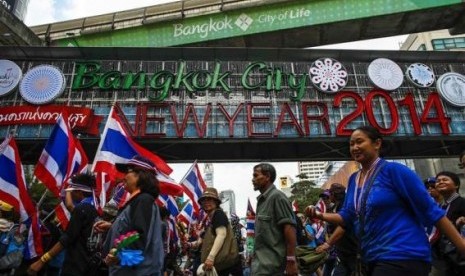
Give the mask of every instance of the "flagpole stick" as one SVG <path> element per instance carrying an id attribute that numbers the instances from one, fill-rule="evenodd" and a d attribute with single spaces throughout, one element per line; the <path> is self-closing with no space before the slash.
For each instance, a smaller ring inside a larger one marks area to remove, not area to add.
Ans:
<path id="1" fill-rule="evenodd" d="M 55 214 L 55 209 L 53 209 L 46 217 L 41 220 L 42 222 L 47 220 L 51 215 Z"/>
<path id="2" fill-rule="evenodd" d="M 39 209 L 45 199 L 46 196 L 48 192 L 48 189 L 45 189 L 44 193 L 42 195 L 37 204 L 37 209 Z"/>
<path id="3" fill-rule="evenodd" d="M 104 142 L 102 138 L 102 137 L 106 137 L 106 135 L 108 131 L 109 126 L 109 122 L 114 111 L 114 105 L 112 105 L 110 112 L 108 116 L 107 121 L 104 128 L 102 135 L 101 134 L 100 139 L 98 147 L 95 154 L 93 163 L 91 168 L 91 172 L 94 172 L 96 164 L 95 158 L 99 152 L 100 152 Z"/>

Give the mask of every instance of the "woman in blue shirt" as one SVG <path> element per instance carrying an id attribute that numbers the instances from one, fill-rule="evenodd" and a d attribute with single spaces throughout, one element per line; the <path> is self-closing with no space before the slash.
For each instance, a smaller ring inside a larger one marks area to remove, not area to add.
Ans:
<path id="1" fill-rule="evenodd" d="M 381 135 L 373 126 L 363 126 L 355 129 L 350 138 L 350 152 L 353 159 L 359 163 L 362 168 L 350 177 L 345 200 L 343 208 L 336 214 L 318 212 L 311 206 L 306 209 L 306 214 L 354 230 L 360 241 L 360 249 L 363 261 L 367 266 L 369 276 L 407 275 L 427 276 L 430 270 L 431 256 L 430 246 L 423 227 L 434 225 L 454 243 L 461 252 L 465 253 L 465 242 L 451 223 L 445 216 L 445 212 L 434 202 L 423 187 L 423 183 L 414 172 L 404 165 L 394 162 L 388 162 L 380 158 L 380 151 L 383 144 Z M 359 227 L 362 219 L 364 227 Z"/>

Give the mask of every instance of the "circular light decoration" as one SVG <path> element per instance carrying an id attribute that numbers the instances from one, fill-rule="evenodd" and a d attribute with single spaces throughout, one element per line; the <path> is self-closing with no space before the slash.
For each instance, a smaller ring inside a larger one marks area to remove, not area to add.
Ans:
<path id="1" fill-rule="evenodd" d="M 384 90 L 391 91 L 396 89 L 400 87 L 403 81 L 403 73 L 400 67 L 394 62 L 388 59 L 382 58 L 378 58 L 371 62 L 368 68 L 368 75 L 372 83 L 376 86 Z"/>
<path id="2" fill-rule="evenodd" d="M 19 66 L 15 63 L 9 60 L 0 60 L 0 96 L 4 96 L 8 94 L 16 88 L 22 76 L 22 72 Z"/>
<path id="3" fill-rule="evenodd" d="M 452 105 L 460 107 L 465 107 L 465 76 L 460 74 L 451 72 L 452 73 L 446 73 L 439 77 L 436 85 L 439 92 L 442 98 Z"/>
<path id="4" fill-rule="evenodd" d="M 414 85 L 421 88 L 425 88 L 429 87 L 433 84 L 435 79 L 435 75 L 430 67 L 424 64 L 420 63 L 412 63 L 407 69 L 405 74 L 408 80 Z"/>
<path id="5" fill-rule="evenodd" d="M 335 93 L 339 91 L 344 88 L 347 84 L 348 73 L 342 64 L 338 61 L 334 59 L 330 58 L 322 58 L 315 61 L 311 66 L 309 71 L 311 76 L 311 80 L 314 86 L 319 90 L 323 92 L 330 93 Z"/>
<path id="6" fill-rule="evenodd" d="M 63 73 L 56 67 L 49 65 L 39 65 L 28 71 L 25 75 L 19 87 L 20 93 L 27 102 L 34 104 L 44 104 L 52 101 L 63 93 L 66 83 Z"/>

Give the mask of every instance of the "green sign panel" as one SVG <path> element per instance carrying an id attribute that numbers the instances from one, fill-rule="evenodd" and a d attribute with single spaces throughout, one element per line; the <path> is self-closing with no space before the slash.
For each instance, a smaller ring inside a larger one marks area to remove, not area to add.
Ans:
<path id="1" fill-rule="evenodd" d="M 62 46 L 77 46 L 76 42 L 81 46 L 146 47 L 161 47 L 182 45 L 204 41 L 269 32 L 316 25 L 364 18 L 438 7 L 462 3 L 460 0 L 355 0 L 329 0 L 325 1 L 291 1 L 278 4 L 262 6 L 194 17 L 142 26 L 89 35 L 85 35 L 71 39 L 58 40 L 57 45 Z"/>

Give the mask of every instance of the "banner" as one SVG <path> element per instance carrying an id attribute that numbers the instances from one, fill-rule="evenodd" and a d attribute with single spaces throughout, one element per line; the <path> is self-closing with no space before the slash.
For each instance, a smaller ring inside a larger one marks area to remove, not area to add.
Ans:
<path id="1" fill-rule="evenodd" d="M 99 130 L 98 126 L 103 118 L 102 116 L 95 115 L 92 109 L 84 107 L 77 107 L 57 105 L 46 105 L 44 106 L 22 106 L 0 107 L 0 126 L 5 125 L 32 124 L 30 125 L 39 124 L 55 124 L 58 118 L 63 111 L 67 112 L 69 115 L 69 122 L 72 129 L 81 131 L 93 135 L 99 135 Z"/>

